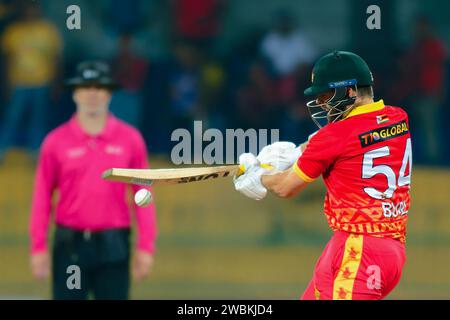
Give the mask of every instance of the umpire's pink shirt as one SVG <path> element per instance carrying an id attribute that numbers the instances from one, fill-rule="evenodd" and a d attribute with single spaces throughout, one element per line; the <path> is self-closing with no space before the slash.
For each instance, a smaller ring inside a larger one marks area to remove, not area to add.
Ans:
<path id="1" fill-rule="evenodd" d="M 31 250 L 33 254 L 47 250 L 47 237 L 51 212 L 52 193 L 56 190 L 60 191 L 54 219 L 57 224 L 80 230 L 88 230 L 92 231 L 113 228 L 129 227 L 132 220 L 130 210 L 126 200 L 126 185 L 122 183 L 104 181 L 101 177 L 102 172 L 109 168 L 115 167 L 132 168 L 148 168 L 146 147 L 143 139 L 137 130 L 109 114 L 104 131 L 96 136 L 87 135 L 81 128 L 75 117 L 48 134 L 42 145 L 36 174 L 31 214 Z M 136 206 L 136 217 L 138 236 L 137 244 L 138 249 L 153 253 L 156 237 L 156 225 L 155 208 L 153 204 L 144 208 Z M 133 190 L 136 191 L 142 187 L 133 185 Z"/>

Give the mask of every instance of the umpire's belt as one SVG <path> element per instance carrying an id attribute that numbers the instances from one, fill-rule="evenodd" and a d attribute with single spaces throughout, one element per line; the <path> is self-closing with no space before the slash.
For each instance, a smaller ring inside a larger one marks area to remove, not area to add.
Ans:
<path id="1" fill-rule="evenodd" d="M 89 246 L 95 247 L 99 259 L 105 262 L 111 262 L 130 258 L 129 257 L 130 251 L 130 244 L 129 240 L 130 232 L 130 228 L 122 228 L 108 229 L 96 231 L 82 230 L 78 230 L 68 227 L 60 225 L 56 225 L 55 236 L 54 243 L 56 249 L 61 249 L 70 251 L 72 253 L 79 251 L 80 247 Z"/>

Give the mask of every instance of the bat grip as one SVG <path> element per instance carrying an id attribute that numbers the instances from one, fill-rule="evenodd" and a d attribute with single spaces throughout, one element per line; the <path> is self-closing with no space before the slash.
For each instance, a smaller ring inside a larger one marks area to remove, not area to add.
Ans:
<path id="1" fill-rule="evenodd" d="M 245 168 L 243 164 L 240 164 L 237 172 L 236 175 L 238 177 L 244 173 L 245 172 Z M 272 165 L 268 164 L 260 164 L 260 167 L 271 170 L 275 169 L 274 168 Z"/>

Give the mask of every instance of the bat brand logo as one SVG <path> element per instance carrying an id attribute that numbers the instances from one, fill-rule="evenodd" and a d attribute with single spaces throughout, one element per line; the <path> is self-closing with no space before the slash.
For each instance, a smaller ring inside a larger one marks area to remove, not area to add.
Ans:
<path id="1" fill-rule="evenodd" d="M 226 171 L 220 174 L 218 173 L 209 174 L 207 175 L 203 175 L 195 177 L 186 177 L 182 178 L 177 182 L 180 183 L 187 183 L 192 182 L 201 181 L 209 179 L 215 179 L 221 177 L 227 177 L 230 173 L 230 171 Z"/>

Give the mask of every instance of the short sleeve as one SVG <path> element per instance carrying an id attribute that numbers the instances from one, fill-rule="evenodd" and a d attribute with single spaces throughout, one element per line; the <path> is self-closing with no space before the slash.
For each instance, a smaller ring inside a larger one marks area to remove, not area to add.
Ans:
<path id="1" fill-rule="evenodd" d="M 328 125 L 320 130 L 310 139 L 306 148 L 293 167 L 294 171 L 306 182 L 311 182 L 316 179 L 328 169 L 336 160 L 342 150 L 341 138 L 334 131 L 332 125 Z"/>

